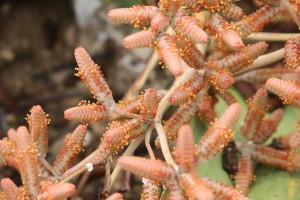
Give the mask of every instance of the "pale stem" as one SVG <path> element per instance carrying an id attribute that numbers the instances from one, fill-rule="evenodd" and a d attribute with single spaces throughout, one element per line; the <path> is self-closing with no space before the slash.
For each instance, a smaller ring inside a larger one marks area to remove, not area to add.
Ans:
<path id="1" fill-rule="evenodd" d="M 150 156 L 151 160 L 155 160 L 155 155 L 150 144 L 151 134 L 154 128 L 152 124 L 148 129 L 145 136 L 145 145 L 147 149 Z"/>
<path id="2" fill-rule="evenodd" d="M 168 146 L 168 142 L 166 136 L 166 134 L 162 125 L 161 120 L 160 118 L 156 118 L 154 121 L 154 124 L 157 131 L 160 142 L 161 147 L 162 151 L 163 154 L 166 161 L 169 165 L 174 166 L 176 165 L 172 157 L 170 150 Z"/>
<path id="3" fill-rule="evenodd" d="M 196 70 L 192 68 L 187 68 L 183 74 L 176 79 L 172 86 L 165 95 L 160 101 L 158 111 L 156 117 L 160 118 L 161 119 L 163 114 L 170 105 L 168 101 L 167 100 L 176 87 L 180 85 L 182 83 L 186 81 L 192 76 L 193 76 Z"/>
<path id="4" fill-rule="evenodd" d="M 112 112 L 116 113 L 117 114 L 121 115 L 128 118 L 134 118 L 139 119 L 137 118 L 142 118 L 142 116 L 137 114 L 124 111 L 116 107 L 115 107 Z"/>
<path id="5" fill-rule="evenodd" d="M 53 168 L 48 162 L 45 158 L 39 158 L 40 161 L 45 168 L 53 174 L 54 174 L 54 172 Z"/>
<path id="6" fill-rule="evenodd" d="M 77 197 L 82 190 L 89 178 L 91 174 L 89 171 L 85 171 L 76 189 L 76 191 L 74 195 L 72 196 L 71 200 L 76 200 L 77 198 Z"/>
<path id="7" fill-rule="evenodd" d="M 272 52 L 271 53 L 260 56 L 255 60 L 254 61 L 252 65 L 244 70 L 235 74 L 236 76 L 247 72 L 264 66 L 270 64 L 271 64 L 278 61 L 283 59 L 284 57 L 284 48 L 283 48 L 276 51 Z"/>
<path id="8" fill-rule="evenodd" d="M 157 131 L 161 146 L 162 152 L 167 163 L 172 166 L 175 166 L 175 163 L 172 157 L 168 144 L 165 132 L 161 122 L 162 116 L 165 111 L 170 105 L 167 100 L 168 98 L 176 87 L 187 80 L 194 74 L 196 70 L 192 68 L 189 68 L 185 70 L 185 71 L 181 76 L 176 79 L 174 83 L 170 89 L 166 94 L 160 101 L 158 111 L 154 120 L 154 124 Z"/>
<path id="9" fill-rule="evenodd" d="M 93 157 L 97 150 L 96 150 L 93 152 L 85 158 L 80 162 L 66 171 L 62 176 L 60 179 L 65 179 L 69 177 L 70 175 L 71 177 L 73 173 L 76 173 L 76 171 L 87 167 L 83 166 L 87 163 L 90 163 Z"/>
<path id="10" fill-rule="evenodd" d="M 136 97 L 141 89 L 144 85 L 151 72 L 159 61 L 159 58 L 158 54 L 154 51 L 148 61 L 146 66 L 143 71 L 135 81 L 124 96 L 122 100 L 124 101 L 129 100 L 130 100 Z M 166 31 L 166 33 L 172 34 L 172 29 L 170 26 Z"/>
<path id="11" fill-rule="evenodd" d="M 133 140 L 128 147 L 125 152 L 124 152 L 122 156 L 128 156 L 132 155 L 138 146 L 144 141 L 145 135 L 143 135 Z M 114 169 L 111 175 L 110 183 L 112 186 L 115 181 L 117 177 L 120 172 L 121 168 L 119 164 L 117 164 Z"/>
<path id="12" fill-rule="evenodd" d="M 108 197 L 110 185 L 110 177 L 111 173 L 110 166 L 111 162 L 110 164 L 110 159 L 107 159 L 107 161 L 105 165 L 105 172 L 104 185 L 103 189 L 100 194 L 102 196 Z"/>
<path id="13" fill-rule="evenodd" d="M 71 174 L 69 174 L 71 175 L 67 177 L 60 181 L 59 183 L 64 183 L 68 182 L 77 176 L 86 171 L 88 171 L 88 168 L 86 166 L 85 164 L 85 166 L 81 168 L 75 172 Z"/>
<path id="14" fill-rule="evenodd" d="M 246 39 L 250 40 L 254 40 L 273 41 L 287 41 L 288 39 L 300 36 L 300 34 L 296 33 L 275 33 L 262 32 L 258 33 L 252 34 L 245 38 Z"/>
<path id="15" fill-rule="evenodd" d="M 147 64 L 143 71 L 135 81 L 129 89 L 123 98 L 124 101 L 132 99 L 136 97 L 141 89 L 144 85 L 149 75 L 158 62 L 159 58 L 156 52 L 153 52 L 147 63 Z"/>

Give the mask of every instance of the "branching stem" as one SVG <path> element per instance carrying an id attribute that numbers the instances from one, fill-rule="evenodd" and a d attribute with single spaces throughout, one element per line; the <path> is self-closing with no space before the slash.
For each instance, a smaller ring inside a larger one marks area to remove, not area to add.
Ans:
<path id="1" fill-rule="evenodd" d="M 250 40 L 254 40 L 273 41 L 286 41 L 291 38 L 299 36 L 300 34 L 296 33 L 273 33 L 265 32 L 262 32 L 258 33 L 249 35 L 246 39 Z"/>
<path id="2" fill-rule="evenodd" d="M 147 149 L 151 159 L 154 160 L 155 160 L 155 155 L 150 144 L 151 134 L 154 128 L 152 124 L 151 127 L 150 125 L 145 135 L 145 145 Z"/>
<path id="3" fill-rule="evenodd" d="M 240 72 L 236 74 L 236 76 L 247 72 L 273 63 L 282 60 L 284 57 L 284 48 L 282 48 L 278 50 L 258 57 L 253 63 L 250 67 L 246 68 L 245 70 Z"/>
<path id="4" fill-rule="evenodd" d="M 123 154 L 123 156 L 128 156 L 132 155 L 138 146 L 144 141 L 145 135 L 143 135 L 133 140 L 130 144 L 126 150 Z M 119 173 L 120 173 L 121 167 L 117 164 L 114 169 L 111 175 L 110 183 L 112 186 L 115 181 Z"/>

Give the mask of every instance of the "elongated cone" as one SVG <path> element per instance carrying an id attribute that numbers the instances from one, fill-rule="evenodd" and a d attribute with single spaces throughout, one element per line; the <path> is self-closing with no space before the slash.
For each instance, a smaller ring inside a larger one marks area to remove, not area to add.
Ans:
<path id="1" fill-rule="evenodd" d="M 154 200 L 160 200 L 161 194 L 161 186 L 158 182 L 148 179 L 143 178 L 142 180 L 143 184 L 142 194 L 141 195 L 141 199 L 145 200 L 149 199 Z"/>
<path id="2" fill-rule="evenodd" d="M 48 114 L 47 116 L 43 110 L 42 110 L 41 106 L 37 105 L 38 106 L 33 106 L 33 107 L 30 111 L 30 115 L 27 116 L 29 126 L 30 134 L 32 141 L 37 144 L 38 149 L 38 153 L 41 158 L 45 158 L 48 150 L 48 129 L 49 119 L 47 118 Z"/>
<path id="3" fill-rule="evenodd" d="M 194 200 L 214 200 L 214 196 L 212 190 L 208 188 L 204 182 L 194 173 L 183 173 L 178 175 L 178 180 L 180 185 L 189 197 Z"/>
<path id="4" fill-rule="evenodd" d="M 215 99 L 207 92 L 203 95 L 203 97 L 197 107 L 197 114 L 200 120 L 206 122 L 212 122 L 216 119 L 217 115 L 216 111 L 214 108 L 214 107 L 216 103 Z"/>
<path id="5" fill-rule="evenodd" d="M 207 9 L 211 12 L 219 11 L 220 10 L 224 9 L 224 7 L 228 6 L 231 1 L 232 0 L 224 0 L 226 1 L 220 0 L 202 0 L 199 2 L 201 6 Z"/>
<path id="6" fill-rule="evenodd" d="M 254 168 L 251 157 L 251 156 L 246 154 L 241 156 L 238 165 L 238 170 L 236 174 L 234 176 L 235 184 L 235 188 L 240 191 L 241 191 L 242 194 L 247 194 L 248 191 L 251 183 L 253 179 L 254 172 Z"/>
<path id="7" fill-rule="evenodd" d="M 183 190 L 179 185 L 179 184 L 177 180 L 173 180 L 168 182 L 168 186 L 170 189 L 170 193 L 168 195 L 168 200 L 185 200 L 189 198 L 187 197 L 185 192 Z"/>
<path id="8" fill-rule="evenodd" d="M 0 154 L 5 164 L 7 164 L 7 165 L 15 168 L 18 169 L 18 161 L 15 154 L 16 150 L 16 142 L 7 140 L 8 139 L 4 139 L 0 140 Z M 10 129 L 9 132 L 13 132 L 17 133 L 12 129 Z"/>
<path id="9" fill-rule="evenodd" d="M 286 74 L 288 74 L 292 72 L 282 67 L 276 67 L 274 68 L 266 68 L 254 70 L 241 75 L 241 76 L 236 77 L 236 81 L 242 80 L 250 83 L 257 84 L 265 84 L 268 79 L 273 77 L 276 78 L 280 78 Z"/>
<path id="10" fill-rule="evenodd" d="M 233 134 L 234 128 L 240 116 L 241 110 L 241 106 L 237 103 L 235 103 L 230 105 L 221 117 L 221 118 L 212 124 L 204 135 L 199 142 L 198 149 L 198 158 L 201 163 L 206 161 L 214 157 L 219 153 L 221 152 L 224 147 L 228 144 L 233 137 Z"/>
<path id="11" fill-rule="evenodd" d="M 148 88 L 142 96 L 141 94 L 140 107 L 141 112 L 140 110 L 141 115 L 145 116 L 147 118 L 153 119 L 156 115 L 158 107 L 159 99 L 157 95 L 157 92 L 155 88 Z"/>
<path id="12" fill-rule="evenodd" d="M 101 142 L 97 150 L 96 150 L 90 155 L 73 167 L 69 169 L 63 174 L 62 179 L 72 174 L 78 170 L 83 167 L 88 163 L 93 163 L 91 164 L 96 165 L 104 163 L 109 156 L 116 153 L 127 145 L 132 140 L 136 138 L 145 133 L 148 127 L 148 124 L 144 123 L 143 119 L 132 119 L 130 120 L 126 120 L 122 122 L 113 122 L 104 134 Z"/>
<path id="13" fill-rule="evenodd" d="M 193 8 L 197 9 L 199 1 L 198 3 L 198 0 L 181 0 L 182 7 L 183 6 L 185 6 L 189 8 Z"/>
<path id="14" fill-rule="evenodd" d="M 256 162 L 265 164 L 266 165 L 278 167 L 289 171 L 293 171 L 299 168 L 300 166 L 300 158 L 299 154 L 293 151 L 287 151 L 277 150 L 273 148 L 252 144 L 251 146 L 252 150 L 251 152 L 251 156 Z"/>
<path id="15" fill-rule="evenodd" d="M 108 112 L 105 106 L 92 103 L 92 104 L 86 102 L 82 102 L 76 107 L 70 108 L 64 111 L 64 118 L 70 120 L 74 120 L 84 122 L 90 122 L 101 121 L 107 113 Z"/>
<path id="16" fill-rule="evenodd" d="M 198 102 L 196 101 L 191 101 L 193 102 L 188 102 L 184 104 L 180 105 L 180 106 L 173 114 L 168 120 L 164 121 L 163 125 L 165 130 L 168 141 L 172 141 L 173 140 L 177 137 L 177 133 L 180 127 L 185 124 L 188 124 L 196 114 Z"/>
<path id="17" fill-rule="evenodd" d="M 256 92 L 256 93 L 253 97 L 253 98 L 248 101 L 248 108 L 247 113 L 240 131 L 243 136 L 248 140 L 249 140 L 253 141 L 256 136 L 258 133 L 259 126 L 268 109 L 268 95 L 266 90 L 262 88 Z"/>
<path id="18" fill-rule="evenodd" d="M 206 69 L 205 77 L 207 77 L 216 88 L 217 89 L 221 92 L 225 92 L 233 85 L 234 81 L 233 74 L 230 72 L 225 68 L 218 68 L 217 66 L 211 65 L 207 65 L 207 64 L 205 65 Z"/>
<path id="19" fill-rule="evenodd" d="M 183 73 L 183 69 L 181 65 L 180 56 L 178 48 L 177 49 L 175 38 L 167 34 L 164 35 L 159 37 L 157 41 L 157 44 L 156 49 L 160 57 L 165 64 L 169 69 L 171 73 L 175 76 L 178 76 L 182 74 Z"/>
<path id="20" fill-rule="evenodd" d="M 151 21 L 151 29 L 156 32 L 162 32 L 166 30 L 169 26 L 170 20 L 171 19 L 166 16 L 161 14 L 162 13 L 159 13 L 155 14 L 155 15 Z"/>
<path id="21" fill-rule="evenodd" d="M 196 69 L 203 69 L 204 67 L 205 60 L 203 55 L 199 49 L 198 49 L 193 41 L 187 37 L 185 37 L 182 35 L 178 33 L 176 33 L 176 44 L 180 51 L 180 55 L 181 57 L 186 63 L 189 67 Z"/>
<path id="22" fill-rule="evenodd" d="M 262 0 L 263 5 L 267 5 L 267 6 L 280 8 L 280 12 L 278 14 L 288 15 L 291 19 L 288 21 L 293 21 L 298 25 L 296 26 L 300 27 L 300 15 L 299 11 L 300 5 L 298 0 L 285 1 L 277 0 Z M 285 9 L 286 13 L 281 12 Z M 276 16 L 277 18 L 277 15 Z M 273 22 L 273 19 L 272 20 Z"/>
<path id="23" fill-rule="evenodd" d="M 6 194 L 2 191 L 0 191 L 0 199 L 7 200 L 7 198 Z"/>
<path id="24" fill-rule="evenodd" d="M 145 47 L 151 47 L 154 43 L 156 39 L 156 36 L 152 30 L 143 30 L 128 36 L 123 40 L 123 45 L 124 47 L 129 49 Z"/>
<path id="25" fill-rule="evenodd" d="M 220 182 L 207 178 L 203 178 L 201 179 L 205 182 L 206 186 L 212 190 L 214 195 L 216 199 L 231 199 L 246 200 L 250 200 L 245 195 L 241 194 L 241 192 L 230 186 L 224 184 Z"/>
<path id="26" fill-rule="evenodd" d="M 174 19 L 176 24 L 175 24 L 174 28 L 177 34 L 182 34 L 187 37 L 189 38 L 196 43 L 200 43 L 203 44 L 207 43 L 209 38 L 205 31 L 200 28 L 195 18 L 184 14 L 178 14 Z"/>
<path id="27" fill-rule="evenodd" d="M 269 78 L 266 83 L 266 88 L 270 90 L 277 95 L 278 95 L 283 102 L 284 103 L 293 105 L 297 107 L 300 107 L 300 83 L 293 81 L 285 81 L 280 79 L 274 78 Z"/>
<path id="28" fill-rule="evenodd" d="M 131 8 L 119 8 L 110 10 L 108 14 L 108 18 L 112 21 L 117 23 L 130 24 L 134 24 L 136 28 L 137 27 L 148 25 L 153 17 L 158 13 L 158 8 L 154 6 L 144 6 L 136 5 Z"/>
<path id="29" fill-rule="evenodd" d="M 197 166 L 195 160 L 196 150 L 194 142 L 193 132 L 190 126 L 188 125 L 182 125 L 178 132 L 176 147 L 175 150 L 173 154 L 174 154 L 175 161 L 178 166 L 179 173 L 186 172 L 193 170 Z"/>
<path id="30" fill-rule="evenodd" d="M 57 184 L 48 185 L 43 187 L 40 194 L 38 198 L 40 200 L 47 200 L 51 199 L 60 200 L 64 200 L 72 196 L 76 191 L 76 186 L 70 183 L 55 183 Z"/>
<path id="31" fill-rule="evenodd" d="M 252 33 L 256 32 L 260 32 L 266 24 L 274 18 L 278 13 L 280 9 L 281 8 L 276 7 L 264 6 L 259 9 L 251 14 L 247 16 L 237 25 L 237 29 L 240 33 L 241 37 L 244 38 L 251 34 Z"/>
<path id="32" fill-rule="evenodd" d="M 183 83 L 182 83 L 177 87 L 175 89 L 170 95 L 168 98 L 169 103 L 173 104 L 171 105 L 176 105 L 187 102 L 189 100 L 191 101 L 195 99 L 200 90 L 204 88 L 205 84 L 204 80 L 203 79 L 203 74 L 201 73 L 196 72 L 190 79 Z"/>
<path id="33" fill-rule="evenodd" d="M 111 195 L 106 199 L 109 200 L 123 200 L 123 195 L 120 193 L 115 193 Z"/>
<path id="34" fill-rule="evenodd" d="M 291 133 L 286 135 L 280 136 L 276 139 L 274 139 L 273 143 L 276 143 L 273 145 L 277 146 L 275 145 L 278 144 L 278 148 L 275 149 L 286 150 L 291 150 L 290 141 L 293 134 L 294 133 Z"/>
<path id="35" fill-rule="evenodd" d="M 69 169 L 72 164 L 72 159 L 76 157 L 81 150 L 83 146 L 84 137 L 85 137 L 87 130 L 87 126 L 85 125 L 79 125 L 74 131 L 72 134 L 67 135 L 64 144 L 62 148 L 57 156 L 53 166 L 53 171 L 56 176 L 60 176 L 61 175 L 68 169 Z"/>
<path id="36" fill-rule="evenodd" d="M 7 132 L 8 139 L 11 141 L 16 143 L 17 137 L 17 133 L 15 129 L 10 128 Z"/>
<path id="37" fill-rule="evenodd" d="M 78 71 L 77 75 L 84 81 L 90 91 L 94 96 L 94 98 L 98 100 L 97 101 L 105 106 L 108 111 L 114 107 L 115 103 L 115 102 L 112 96 L 112 93 L 107 83 L 104 78 L 99 66 L 95 64 L 89 55 L 84 48 L 80 47 L 79 47 L 77 48 L 76 48 L 74 53 L 75 55 L 76 61 L 78 65 Z"/>
<path id="38" fill-rule="evenodd" d="M 17 156 L 18 166 L 21 176 L 23 185 L 25 186 L 29 195 L 31 199 L 35 199 L 37 197 L 40 186 L 40 179 L 38 173 L 38 168 L 37 149 L 31 141 L 29 133 L 26 127 L 22 126 L 17 129 L 17 138 L 18 136 L 17 145 Z"/>
<path id="39" fill-rule="evenodd" d="M 280 0 L 261 0 L 261 1 L 263 5 L 278 6 L 282 3 L 281 2 Z"/>
<path id="40" fill-rule="evenodd" d="M 237 102 L 236 98 L 228 91 L 227 91 L 223 93 L 219 93 L 219 94 L 223 100 L 228 104 L 226 105 L 230 105 Z"/>
<path id="41" fill-rule="evenodd" d="M 176 171 L 172 167 L 168 165 L 164 162 L 160 160 L 151 160 L 144 158 L 131 156 L 127 156 L 125 157 L 123 156 L 118 159 L 118 163 L 123 169 L 128 171 L 140 177 L 142 177 L 157 181 L 163 184 L 167 183 L 167 182 L 175 179 L 176 175 Z"/>
<path id="42" fill-rule="evenodd" d="M 214 64 L 219 68 L 223 68 L 227 69 L 231 73 L 235 74 L 245 69 L 250 66 L 257 57 L 261 55 L 267 50 L 268 46 L 267 42 L 261 41 L 254 44 L 244 47 L 240 50 L 238 52 L 232 53 L 225 57 L 215 63 Z"/>
<path id="43" fill-rule="evenodd" d="M 284 59 L 286 63 L 285 67 L 294 71 L 298 73 L 300 73 L 300 36 L 297 36 L 299 37 L 289 39 L 285 44 L 284 51 L 285 49 L 285 52 Z"/>
<path id="44" fill-rule="evenodd" d="M 238 6 L 234 4 L 231 4 L 229 5 L 223 9 L 221 11 L 224 16 L 232 19 L 241 19 L 244 15 L 244 13 L 242 9 Z"/>
<path id="45" fill-rule="evenodd" d="M 162 1 L 159 1 L 158 4 L 159 9 L 161 13 L 170 17 L 172 17 L 178 10 L 181 6 L 181 0 L 166 0 Z"/>
<path id="46" fill-rule="evenodd" d="M 290 139 L 290 142 L 289 143 L 291 148 L 296 148 L 300 146 L 300 121 L 298 121 L 298 124 L 295 131 L 293 133 Z"/>
<path id="47" fill-rule="evenodd" d="M 218 14 L 216 14 L 213 21 L 213 28 L 215 29 L 217 38 L 220 40 L 221 40 L 228 46 L 232 49 L 236 51 L 244 47 L 244 44 L 238 32 L 234 26 L 226 21 Z"/>
<path id="48" fill-rule="evenodd" d="M 280 122 L 283 117 L 284 113 L 283 109 L 276 109 L 276 110 L 272 112 L 270 116 L 262 121 L 260 124 L 256 134 L 255 135 L 254 139 L 254 143 L 261 144 L 265 142 L 271 137 L 273 133 L 275 133 Z"/>
<path id="49" fill-rule="evenodd" d="M 17 198 L 21 195 L 21 191 L 17 186 L 11 179 L 7 178 L 3 178 L 1 181 L 1 186 L 4 192 L 5 193 L 8 200 L 14 200 L 19 199 Z"/>

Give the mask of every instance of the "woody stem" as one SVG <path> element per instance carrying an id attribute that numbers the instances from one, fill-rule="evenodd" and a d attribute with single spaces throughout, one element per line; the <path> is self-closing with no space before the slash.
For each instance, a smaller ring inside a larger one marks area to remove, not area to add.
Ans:
<path id="1" fill-rule="evenodd" d="M 255 40 L 272 41 L 286 41 L 291 38 L 299 36 L 300 34 L 296 33 L 273 33 L 265 32 L 261 32 L 259 33 L 251 34 L 246 38 L 244 39 L 251 40 Z"/>

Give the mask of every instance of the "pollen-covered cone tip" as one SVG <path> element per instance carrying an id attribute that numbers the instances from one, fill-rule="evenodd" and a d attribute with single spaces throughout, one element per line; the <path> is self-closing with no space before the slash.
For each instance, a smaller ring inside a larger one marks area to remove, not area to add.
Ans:
<path id="1" fill-rule="evenodd" d="M 203 89 L 205 85 L 205 82 L 203 78 L 203 74 L 201 73 L 196 72 L 190 79 L 185 82 L 184 82 L 177 87 L 175 89 L 170 95 L 168 98 L 169 103 L 170 103 L 173 105 L 177 105 L 185 102 L 189 100 L 194 100 L 201 89 Z"/>
<path id="2" fill-rule="evenodd" d="M 261 123 L 263 118 L 267 112 L 269 106 L 268 101 L 268 95 L 266 89 L 260 88 L 250 100 L 248 100 L 248 109 L 243 124 L 240 131 L 243 136 L 248 140 L 252 141 L 256 138 L 259 133 L 258 131 L 260 123 Z"/>
<path id="3" fill-rule="evenodd" d="M 296 128 L 296 129 L 293 133 L 290 139 L 290 142 L 289 143 L 291 148 L 296 148 L 300 146 L 300 122 L 299 120 Z"/>
<path id="4" fill-rule="evenodd" d="M 285 104 L 289 104 L 293 105 L 297 107 L 300 107 L 300 83 L 293 81 L 287 81 L 276 78 L 269 78 L 266 83 L 266 85 L 267 89 L 268 89 L 280 97 L 280 98 Z"/>
<path id="5" fill-rule="evenodd" d="M 160 200 L 161 196 L 161 185 L 156 181 L 155 181 L 148 179 L 144 178 L 142 179 L 143 185 L 142 193 L 141 195 L 141 199 L 145 199 L 143 200 L 149 199 L 156 200 Z"/>
<path id="6" fill-rule="evenodd" d="M 85 49 L 81 47 L 77 47 L 79 48 L 76 48 L 74 53 L 75 55 L 76 61 L 78 65 L 78 71 L 77 75 L 84 81 L 90 91 L 94 96 L 94 98 L 98 100 L 97 101 L 105 106 L 107 110 L 109 110 L 113 108 L 115 104 L 115 102 L 112 96 L 112 93 L 105 79 L 104 78 L 99 66 L 95 64 Z"/>
<path id="7" fill-rule="evenodd" d="M 30 134 L 32 141 L 36 143 L 38 148 L 38 152 L 40 157 L 45 158 L 48 150 L 48 128 L 49 120 L 40 105 L 36 105 L 38 106 L 33 106 L 31 110 L 30 111 L 30 115 L 28 115 L 28 122 L 29 126 Z"/>
<path id="8" fill-rule="evenodd" d="M 151 119 L 155 117 L 157 112 L 158 107 L 159 99 L 157 95 L 157 92 L 155 88 L 147 88 L 145 92 L 141 97 L 140 104 L 141 115 L 145 116 L 146 117 Z"/>
<path id="9" fill-rule="evenodd" d="M 78 154 L 81 150 L 83 146 L 83 142 L 87 131 L 87 126 L 85 125 L 79 125 L 74 131 L 72 134 L 66 136 L 66 138 L 63 146 L 56 158 L 54 162 L 53 169 L 54 175 L 58 176 L 62 175 L 67 169 L 69 169 L 72 163 L 72 159 L 78 155 Z"/>
<path id="10" fill-rule="evenodd" d="M 243 193 L 241 194 L 247 194 L 248 191 L 250 187 L 250 185 L 254 177 L 254 166 L 252 162 L 251 156 L 246 154 L 241 156 L 238 165 L 238 170 L 236 174 L 234 176 L 235 184 L 235 188 L 240 191 Z"/>
<path id="11" fill-rule="evenodd" d="M 175 38 L 167 34 L 164 35 L 159 37 L 157 41 L 157 44 L 156 49 L 160 57 L 165 64 L 169 69 L 171 73 L 175 76 L 178 76 L 182 74 L 183 72 L 183 70 L 180 59 L 179 49 L 177 48 Z"/>
<path id="12" fill-rule="evenodd" d="M 38 163 L 37 150 L 36 146 L 32 143 L 27 128 L 24 126 L 20 126 L 17 130 L 17 138 L 18 136 L 17 145 L 17 156 L 18 166 L 21 176 L 23 185 L 27 188 L 27 191 L 31 199 L 35 199 L 37 197 L 40 186 L 40 178 L 38 172 Z"/>
<path id="13" fill-rule="evenodd" d="M 220 182 L 207 178 L 202 178 L 202 181 L 204 181 L 207 187 L 211 189 L 216 199 L 220 199 L 225 200 L 230 199 L 245 200 L 249 200 L 248 197 L 247 197 L 239 191 L 232 187 L 224 184 Z"/>
<path id="14" fill-rule="evenodd" d="M 204 135 L 199 142 L 198 149 L 198 154 L 199 162 L 204 162 L 214 157 L 219 153 L 221 152 L 224 147 L 228 144 L 233 137 L 233 131 L 236 124 L 240 116 L 241 112 L 241 106 L 237 103 L 235 103 L 230 105 L 224 113 L 219 120 L 215 121 L 208 129 L 206 133 Z"/>
<path id="15" fill-rule="evenodd" d="M 196 165 L 195 160 L 196 151 L 194 142 L 194 138 L 192 128 L 188 125 L 182 125 L 178 132 L 176 147 L 175 150 L 173 154 L 174 154 L 175 161 L 178 166 L 179 170 L 179 172 L 186 172 L 195 169 Z"/>
<path id="16" fill-rule="evenodd" d="M 18 199 L 19 195 L 21 195 L 21 191 L 13 181 L 9 178 L 4 178 L 2 179 L 1 180 L 1 184 L 2 190 L 3 190 L 5 194 L 8 199 L 9 200 L 14 200 Z"/>

